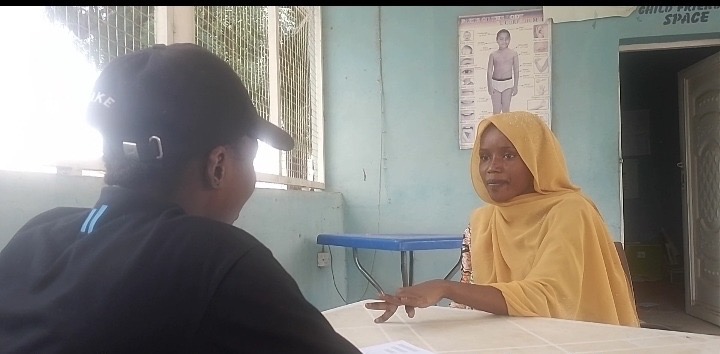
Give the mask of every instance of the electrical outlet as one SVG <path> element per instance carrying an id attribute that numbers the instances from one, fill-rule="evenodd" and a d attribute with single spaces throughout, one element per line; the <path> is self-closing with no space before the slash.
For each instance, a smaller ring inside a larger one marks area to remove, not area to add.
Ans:
<path id="1" fill-rule="evenodd" d="M 317 266 L 320 267 L 325 267 L 329 265 L 330 263 L 330 254 L 327 252 L 321 252 L 323 251 L 317 253 Z"/>

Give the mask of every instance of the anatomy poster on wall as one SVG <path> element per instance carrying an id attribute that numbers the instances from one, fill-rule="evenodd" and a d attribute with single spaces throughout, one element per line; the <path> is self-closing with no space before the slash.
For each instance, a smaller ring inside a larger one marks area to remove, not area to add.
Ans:
<path id="1" fill-rule="evenodd" d="M 536 113 L 550 126 L 551 112 L 551 44 L 551 21 L 544 22 L 542 9 L 469 16 L 462 16 L 458 18 L 459 40 L 458 52 L 459 84 L 459 137 L 460 149 L 471 149 L 475 139 L 475 130 L 480 120 L 496 113 L 524 110 Z"/>

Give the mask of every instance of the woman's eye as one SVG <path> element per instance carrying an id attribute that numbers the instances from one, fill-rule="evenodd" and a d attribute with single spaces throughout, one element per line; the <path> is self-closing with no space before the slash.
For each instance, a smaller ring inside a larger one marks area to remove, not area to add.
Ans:
<path id="1" fill-rule="evenodd" d="M 490 159 L 489 156 L 490 155 L 480 155 L 481 162 L 482 161 L 488 161 Z"/>
<path id="2" fill-rule="evenodd" d="M 504 156 L 505 159 L 512 159 L 516 157 L 516 155 L 512 153 L 506 153 Z"/>

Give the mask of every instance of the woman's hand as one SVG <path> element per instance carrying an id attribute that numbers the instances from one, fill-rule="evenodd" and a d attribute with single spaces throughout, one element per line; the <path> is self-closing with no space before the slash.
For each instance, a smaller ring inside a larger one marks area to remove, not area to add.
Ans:
<path id="1" fill-rule="evenodd" d="M 384 301 L 380 302 L 376 302 L 366 303 L 365 306 L 368 309 L 385 311 L 379 317 L 375 318 L 374 322 L 379 323 L 386 322 L 396 312 L 399 305 L 397 305 L 397 300 L 393 299 L 392 295 L 381 294 L 378 298 Z M 406 311 L 409 317 L 414 317 L 414 308 L 412 312 L 406 307 Z"/>
<path id="2" fill-rule="evenodd" d="M 423 308 L 435 305 L 445 297 L 446 289 L 449 283 L 448 281 L 439 279 L 423 282 L 413 286 L 400 288 L 395 296 L 395 297 L 399 299 L 399 304 L 407 306 L 418 307 Z"/>
<path id="3" fill-rule="evenodd" d="M 397 310 L 398 306 L 404 306 L 409 318 L 413 318 L 415 314 L 415 307 L 425 308 L 436 304 L 445 297 L 446 290 L 450 282 L 443 280 L 430 280 L 413 286 L 400 288 L 395 295 L 384 294 L 379 297 L 382 302 L 367 303 L 365 308 L 376 310 L 381 310 L 385 311 L 382 315 L 375 319 L 376 323 L 386 322 Z"/>

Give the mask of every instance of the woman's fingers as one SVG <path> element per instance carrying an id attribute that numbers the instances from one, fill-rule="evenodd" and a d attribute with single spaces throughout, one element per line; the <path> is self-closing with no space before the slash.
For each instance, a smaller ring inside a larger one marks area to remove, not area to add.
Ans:
<path id="1" fill-rule="evenodd" d="M 422 296 L 418 296 L 409 288 L 400 288 L 397 295 L 385 294 L 378 294 L 378 302 L 369 302 L 364 305 L 367 309 L 384 311 L 384 313 L 374 320 L 378 323 L 387 321 L 397 310 L 398 306 L 404 306 L 407 314 L 409 318 L 414 318 L 416 307 L 427 307 L 427 300 Z"/>
<path id="2" fill-rule="evenodd" d="M 365 304 L 366 309 L 377 310 L 385 310 L 390 307 L 396 307 L 398 306 L 385 302 L 369 302 Z"/>
<path id="3" fill-rule="evenodd" d="M 378 298 L 378 299 L 382 300 L 387 303 L 389 303 L 395 305 L 403 305 L 403 299 L 400 297 L 395 295 L 385 294 L 380 294 Z"/>
<path id="4" fill-rule="evenodd" d="M 405 310 L 409 318 L 413 318 L 415 314 L 415 307 L 411 306 L 405 306 Z"/>
<path id="5" fill-rule="evenodd" d="M 366 303 L 365 306 L 366 308 L 374 310 L 381 310 L 385 311 L 378 317 L 374 320 L 376 323 L 380 323 L 385 322 L 397 311 L 398 306 L 396 305 L 385 302 L 374 302 L 370 303 Z"/>
<path id="6" fill-rule="evenodd" d="M 381 323 L 385 322 L 393 316 L 397 309 L 397 306 L 393 306 L 389 308 L 388 308 L 378 317 L 373 321 L 376 323 Z"/>

